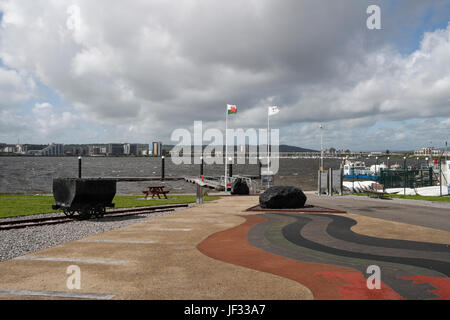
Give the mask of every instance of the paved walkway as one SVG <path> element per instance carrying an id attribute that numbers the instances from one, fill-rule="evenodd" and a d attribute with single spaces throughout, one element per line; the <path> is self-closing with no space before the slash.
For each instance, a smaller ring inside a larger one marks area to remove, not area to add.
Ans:
<path id="1" fill-rule="evenodd" d="M 200 299 L 283 299 L 287 300 L 322 299 L 450 299 L 450 231 L 437 228 L 425 227 L 426 223 L 416 223 L 420 218 L 418 214 L 408 223 L 397 221 L 407 213 L 397 213 L 398 219 L 379 219 L 389 213 L 373 207 L 371 212 L 364 211 L 364 202 L 354 204 L 358 209 L 349 208 L 347 214 L 307 213 L 249 212 L 245 210 L 257 204 L 258 197 L 244 197 L 228 197 L 147 221 L 51 248 L 29 255 L 0 263 L 0 299 Z M 340 209 L 348 204 L 345 199 L 319 198 L 308 194 L 309 204 Z M 367 288 L 367 268 L 372 265 L 379 266 L 381 271 L 381 288 L 372 290 Z M 79 266 L 81 273 L 81 289 L 70 290 L 67 286 L 68 279 L 67 268 L 72 265 Z M 403 204 L 392 211 L 407 211 L 414 207 Z M 421 220 L 427 220 L 429 216 L 423 216 Z"/>

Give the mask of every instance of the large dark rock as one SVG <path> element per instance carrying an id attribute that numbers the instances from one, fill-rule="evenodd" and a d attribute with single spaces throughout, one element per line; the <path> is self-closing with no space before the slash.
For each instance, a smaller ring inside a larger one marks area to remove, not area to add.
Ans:
<path id="1" fill-rule="evenodd" d="M 264 193 L 260 195 L 259 200 L 261 208 L 274 209 L 288 209 L 303 208 L 306 202 L 307 198 L 305 194 L 299 189 L 295 187 L 285 186 L 274 186 L 267 189 Z"/>
<path id="2" fill-rule="evenodd" d="M 231 187 L 231 194 L 234 195 L 248 195 L 249 193 L 249 188 L 246 182 L 241 179 L 237 178 L 233 183 Z"/>

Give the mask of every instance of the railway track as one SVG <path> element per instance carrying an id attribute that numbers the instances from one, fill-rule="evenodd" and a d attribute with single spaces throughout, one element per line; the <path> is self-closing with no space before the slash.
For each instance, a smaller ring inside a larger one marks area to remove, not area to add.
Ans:
<path id="1" fill-rule="evenodd" d="M 5 230 L 20 229 L 30 227 L 50 225 L 68 223 L 76 221 L 83 221 L 75 216 L 73 218 L 62 215 L 64 216 L 59 216 L 36 218 L 26 219 L 28 218 L 23 218 L 5 221 L 0 221 L 0 231 Z M 153 213 L 174 211 L 175 209 L 189 206 L 188 202 L 181 204 L 176 204 L 156 206 L 116 209 L 106 211 L 105 216 L 109 218 L 118 217 L 134 216 L 135 215 Z M 101 221 L 101 217 L 100 219 L 95 218 L 96 221 Z"/>

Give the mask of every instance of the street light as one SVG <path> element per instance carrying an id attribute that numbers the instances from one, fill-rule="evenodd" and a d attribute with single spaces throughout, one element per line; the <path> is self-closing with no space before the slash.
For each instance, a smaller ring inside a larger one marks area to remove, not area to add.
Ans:
<path id="1" fill-rule="evenodd" d="M 321 152 L 320 167 L 320 171 L 323 171 L 323 126 L 324 125 L 320 124 L 321 138 Z"/>
<path id="2" fill-rule="evenodd" d="M 376 158 L 376 163 L 375 172 L 377 173 L 378 170 L 379 172 L 378 159 L 378 155 Z"/>

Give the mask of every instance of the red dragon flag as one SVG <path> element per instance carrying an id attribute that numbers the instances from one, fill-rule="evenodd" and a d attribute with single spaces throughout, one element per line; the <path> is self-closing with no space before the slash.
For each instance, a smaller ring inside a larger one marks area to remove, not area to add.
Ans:
<path id="1" fill-rule="evenodd" d="M 272 107 L 268 107 L 268 115 L 271 116 L 276 114 L 279 113 L 280 110 L 279 109 L 277 106 L 270 106 Z"/>
<path id="2" fill-rule="evenodd" d="M 227 105 L 227 113 L 229 114 L 233 114 L 237 113 L 237 109 L 236 105 Z"/>

